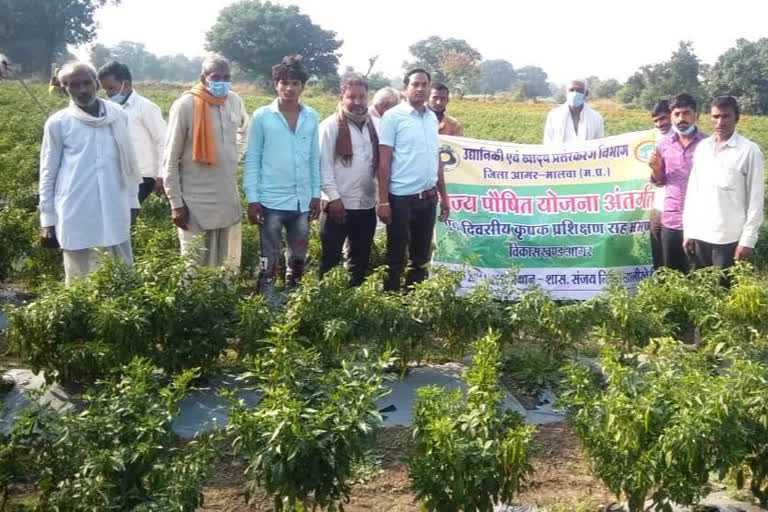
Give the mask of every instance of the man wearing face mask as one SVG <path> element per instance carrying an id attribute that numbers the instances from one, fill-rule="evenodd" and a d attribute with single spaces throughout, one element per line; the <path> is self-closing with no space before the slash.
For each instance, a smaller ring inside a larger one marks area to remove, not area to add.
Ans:
<path id="1" fill-rule="evenodd" d="M 132 87 L 132 74 L 127 65 L 114 61 L 110 61 L 100 68 L 98 73 L 100 84 L 110 100 L 123 107 L 129 119 L 129 129 L 143 181 L 139 188 L 138 194 L 139 202 L 143 203 L 153 190 L 159 195 L 163 195 L 163 183 L 159 175 L 164 147 L 166 127 L 161 110 L 156 104 L 142 96 Z"/>
<path id="2" fill-rule="evenodd" d="M 654 271 L 663 265 L 663 258 L 661 240 L 661 217 L 664 207 L 664 202 L 666 190 L 663 186 L 657 186 L 654 195 L 654 201 L 650 216 L 650 234 L 653 266 Z M 656 103 L 651 112 L 651 117 L 654 125 L 655 133 L 655 139 L 658 143 L 670 132 L 671 126 L 669 104 L 668 100 L 661 100 Z"/>
<path id="3" fill-rule="evenodd" d="M 566 103 L 550 111 L 546 121 L 543 140 L 543 144 L 556 144 L 604 138 L 604 122 L 602 116 L 585 103 L 589 93 L 584 80 L 577 79 L 570 82 L 566 91 Z"/>
<path id="4" fill-rule="evenodd" d="M 661 221 L 661 245 L 663 266 L 685 272 L 689 269 L 688 259 L 683 249 L 683 215 L 686 191 L 693 163 L 694 152 L 699 144 L 706 136 L 697 129 L 696 122 L 698 117 L 696 100 L 690 95 L 684 93 L 673 97 L 669 105 L 673 134 L 665 138 L 659 143 L 649 162 L 652 171 L 651 182 L 666 189 Z"/>
<path id="5" fill-rule="evenodd" d="M 59 82 L 70 98 L 69 106 L 53 115 L 46 121 L 40 157 L 39 195 L 41 223 L 41 242 L 44 247 L 62 247 L 66 283 L 97 269 L 102 250 L 129 265 L 133 262 L 130 238 L 131 208 L 138 208 L 137 188 L 141 180 L 128 128 L 128 119 L 122 109 L 112 103 L 99 100 L 96 95 L 98 87 L 97 73 L 90 65 L 76 62 L 65 65 L 58 75 Z"/>
<path id="6" fill-rule="evenodd" d="M 183 253 L 194 247 L 199 251 L 194 257 L 198 263 L 208 266 L 225 266 L 231 270 L 239 269 L 241 257 L 241 213 L 237 182 L 237 165 L 245 150 L 249 119 L 242 99 L 231 90 L 231 66 L 222 56 L 212 55 L 203 60 L 200 82 L 174 102 L 170 110 L 163 171 L 165 190 L 172 206 L 172 218 L 177 228 Z"/>

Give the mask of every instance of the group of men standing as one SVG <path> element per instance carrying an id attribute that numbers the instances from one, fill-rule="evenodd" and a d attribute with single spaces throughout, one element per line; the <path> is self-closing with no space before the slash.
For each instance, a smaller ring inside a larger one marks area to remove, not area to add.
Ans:
<path id="1" fill-rule="evenodd" d="M 200 264 L 238 269 L 241 261 L 241 213 L 236 166 L 245 153 L 243 186 L 247 200 L 247 218 L 260 226 L 261 249 L 259 290 L 273 299 L 281 251 L 282 233 L 285 229 L 286 286 L 294 286 L 303 276 L 307 257 L 310 222 L 319 218 L 322 247 L 320 275 L 341 263 L 344 244 L 348 241 L 348 265 L 352 285 L 360 285 L 365 277 L 378 218 L 386 226 L 388 275 L 384 288 L 399 291 L 407 254 L 406 287 L 426 278 L 436 217 L 445 220 L 450 210 L 438 152 L 438 133 L 462 135 L 461 124 L 444 113 L 450 93 L 444 84 L 431 84 L 429 72 L 418 68 L 406 73 L 402 93 L 391 87 L 377 92 L 369 109 L 367 82 L 360 74 L 344 78 L 336 111 L 321 123 L 317 112 L 299 101 L 309 76 L 298 56 L 288 56 L 272 68 L 272 81 L 278 97 L 249 116 L 241 98 L 231 90 L 231 68 L 227 60 L 213 55 L 204 61 L 200 81 L 171 105 L 167 128 L 158 107 L 134 91 L 129 68 L 112 61 L 98 71 L 83 63 L 70 63 L 58 73 L 59 82 L 70 98 L 70 105 L 52 116 L 46 123 L 41 153 L 40 202 L 43 244 L 63 248 L 66 282 L 95 270 L 102 250 L 131 265 L 130 229 L 142 201 L 153 191 L 167 196 L 182 249 Z M 100 85 L 110 101 L 96 97 Z"/>
<path id="2" fill-rule="evenodd" d="M 666 267 L 686 272 L 692 267 L 697 269 L 712 266 L 728 269 L 736 261 L 750 259 L 763 219 L 765 158 L 758 145 L 739 134 L 735 129 L 741 115 L 738 103 L 730 96 L 717 97 L 711 103 L 710 112 L 714 133 L 708 137 L 698 129 L 697 122 L 699 114 L 696 100 L 690 94 L 675 95 L 669 102 L 659 102 L 651 113 L 655 127 L 661 138 L 649 163 L 651 170 L 650 181 L 658 186 L 651 218 L 651 237 L 654 267 Z"/>
<path id="3" fill-rule="evenodd" d="M 369 108 L 367 80 L 358 74 L 343 78 L 336 111 L 321 123 L 317 112 L 299 101 L 309 76 L 298 55 L 286 57 L 271 69 L 276 98 L 249 116 L 241 98 L 231 90 L 231 66 L 225 58 L 212 56 L 204 60 L 200 81 L 172 104 L 167 127 L 157 106 L 134 90 L 129 68 L 111 61 L 97 72 L 85 63 L 69 63 L 57 75 L 71 102 L 46 122 L 41 153 L 40 200 L 42 244 L 63 249 L 66 281 L 93 271 L 103 250 L 131 265 L 130 229 L 142 202 L 152 191 L 168 197 L 181 248 L 200 264 L 238 269 L 241 261 L 241 213 L 237 168 L 245 153 L 243 186 L 248 205 L 247 218 L 260 226 L 260 291 L 272 299 L 281 256 L 282 234 L 285 230 L 286 285 L 291 288 L 301 279 L 306 265 L 311 220 L 319 219 L 322 250 L 319 272 L 321 276 L 340 263 L 345 253 L 353 287 L 364 281 L 377 224 L 386 226 L 388 275 L 384 284 L 387 291 L 400 291 L 402 271 L 407 259 L 406 287 L 426 278 L 436 218 L 444 221 L 450 212 L 439 154 L 438 134 L 463 135 L 463 126 L 445 113 L 450 94 L 446 85 L 434 83 L 425 69 L 413 69 L 404 76 L 402 92 L 390 87 L 377 91 Z M 710 108 L 715 133 L 708 138 L 697 129 L 698 109 L 694 97 L 681 93 L 668 102 L 658 102 L 651 115 L 660 138 L 650 162 L 652 183 L 659 186 L 651 218 L 651 234 L 654 264 L 683 271 L 713 265 L 723 268 L 750 257 L 763 219 L 764 157 L 758 146 L 736 132 L 740 108 L 732 97 L 716 97 Z M 548 113 L 543 143 L 558 144 L 604 137 L 603 118 L 585 103 L 589 93 L 583 80 L 573 80 L 567 88 L 566 102 Z M 111 101 L 96 97 L 100 85 Z"/>
<path id="4" fill-rule="evenodd" d="M 690 94 L 681 93 L 668 100 L 660 100 L 650 112 L 657 135 L 657 147 L 649 162 L 651 173 L 650 180 L 656 187 L 650 223 L 653 268 L 666 267 L 685 272 L 693 268 L 715 267 L 728 268 L 736 261 L 750 259 L 763 220 L 765 159 L 758 145 L 739 134 L 735 129 L 740 117 L 739 105 L 732 96 L 716 97 L 709 106 L 714 133 L 709 137 L 698 129 L 699 112 L 697 102 Z M 544 144 L 556 144 L 604 138 L 604 123 L 602 117 L 585 103 L 589 93 L 585 80 L 572 80 L 566 91 L 566 102 L 548 113 L 543 140 Z"/>

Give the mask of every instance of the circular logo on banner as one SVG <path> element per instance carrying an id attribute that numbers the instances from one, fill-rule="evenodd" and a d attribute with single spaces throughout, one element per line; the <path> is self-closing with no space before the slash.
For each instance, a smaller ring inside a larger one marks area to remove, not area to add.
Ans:
<path id="1" fill-rule="evenodd" d="M 460 162 L 460 158 L 454 148 L 449 145 L 445 144 L 439 148 L 439 158 L 443 165 L 444 172 L 449 172 L 457 168 Z"/>
<path id="2" fill-rule="evenodd" d="M 636 146 L 635 151 L 635 158 L 639 161 L 643 163 L 648 163 L 656 147 L 655 141 L 643 141 Z"/>

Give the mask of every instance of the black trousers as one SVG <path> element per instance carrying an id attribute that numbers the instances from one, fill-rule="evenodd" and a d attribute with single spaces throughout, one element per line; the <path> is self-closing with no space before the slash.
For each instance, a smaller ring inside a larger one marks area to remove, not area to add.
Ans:
<path id="1" fill-rule="evenodd" d="M 138 194 L 139 204 L 143 203 L 146 198 L 153 192 L 156 180 L 154 178 L 150 178 L 144 177 L 142 182 L 139 186 Z"/>
<path id="2" fill-rule="evenodd" d="M 738 242 L 726 244 L 713 244 L 698 240 L 694 240 L 694 250 L 693 259 L 695 268 L 697 269 L 714 266 L 721 269 L 725 269 L 733 266 L 735 253 Z"/>
<path id="3" fill-rule="evenodd" d="M 661 237 L 661 214 L 658 210 L 652 209 L 650 216 L 650 238 L 652 257 L 653 269 L 656 270 L 662 266 L 663 266 L 663 261 Z"/>
<path id="4" fill-rule="evenodd" d="M 672 269 L 684 272 L 689 272 L 689 263 L 688 258 L 683 247 L 683 230 L 670 229 L 662 226 L 661 230 L 662 254 L 663 266 Z"/>
<path id="5" fill-rule="evenodd" d="M 406 257 L 406 249 L 408 252 L 408 266 L 405 287 L 424 280 L 428 275 L 427 266 L 430 260 L 432 240 L 436 218 L 437 196 L 423 198 L 418 195 L 398 196 L 390 194 L 389 199 L 392 216 L 391 222 L 387 227 L 387 252 L 386 259 L 388 267 L 388 275 L 383 287 L 387 291 L 399 291 L 401 287 L 401 276 Z"/>
<path id="6" fill-rule="evenodd" d="M 320 236 L 322 248 L 319 273 L 321 277 L 330 270 L 341 262 L 344 243 L 347 238 L 349 239 L 349 262 L 348 269 L 351 274 L 350 285 L 359 286 L 364 281 L 369 262 L 376 225 L 376 209 L 354 210 L 346 210 L 347 218 L 345 223 L 334 222 L 325 210 L 320 215 Z"/>

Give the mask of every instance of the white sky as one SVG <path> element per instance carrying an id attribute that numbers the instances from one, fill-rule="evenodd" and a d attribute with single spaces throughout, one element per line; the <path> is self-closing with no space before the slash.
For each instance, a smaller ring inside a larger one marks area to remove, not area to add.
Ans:
<path id="1" fill-rule="evenodd" d="M 768 0 L 699 1 L 641 0 L 637 2 L 622 0 L 559 0 L 537 1 L 491 0 L 443 1 L 384 0 L 376 2 L 360 0 L 278 0 L 272 3 L 299 5 L 300 10 L 323 28 L 337 32 L 337 37 L 343 40 L 341 66 L 350 65 L 365 72 L 369 56 L 381 55 L 374 71 L 382 71 L 388 76 L 400 75 L 402 61 L 410 58 L 408 46 L 431 35 L 464 39 L 487 59 L 507 59 L 516 68 L 531 64 L 542 67 L 555 83 L 563 83 L 574 77 L 598 76 L 603 79 L 612 77 L 623 81 L 640 66 L 668 59 L 680 40 L 693 40 L 696 53 L 704 62 L 712 63 L 739 38 L 754 39 L 768 36 Z M 206 33 L 216 20 L 218 11 L 233 0 L 124 0 L 120 7 L 107 6 L 96 16 L 101 26 L 97 41 L 109 46 L 123 40 L 143 42 L 148 50 L 159 55 L 181 53 L 191 56 L 203 54 Z"/>

